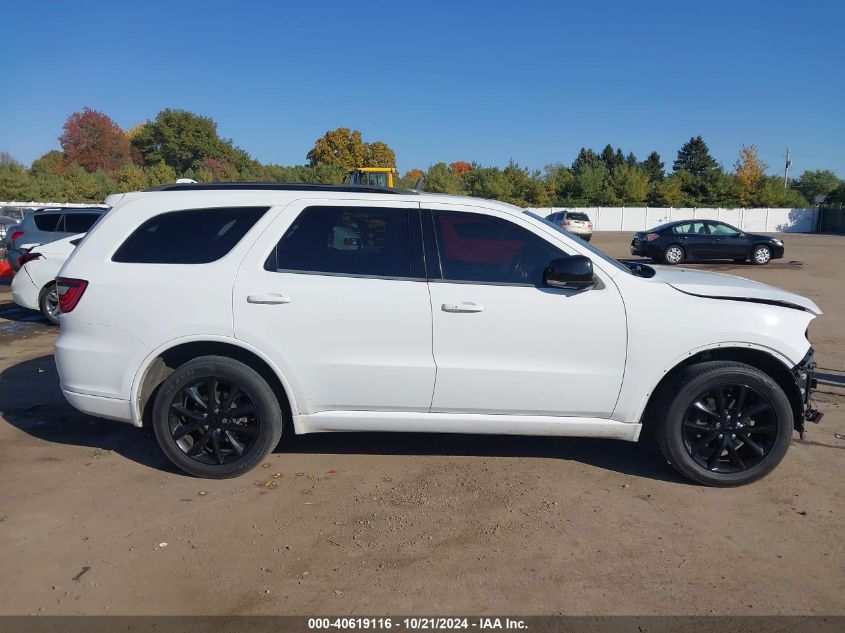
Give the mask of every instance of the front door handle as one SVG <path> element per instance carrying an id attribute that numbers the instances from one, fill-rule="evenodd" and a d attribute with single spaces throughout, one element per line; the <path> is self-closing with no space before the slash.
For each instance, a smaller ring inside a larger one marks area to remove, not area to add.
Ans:
<path id="1" fill-rule="evenodd" d="M 469 302 L 463 302 L 461 303 L 445 303 L 441 306 L 443 311 L 455 313 L 476 313 L 484 311 L 484 306 Z"/>
<path id="2" fill-rule="evenodd" d="M 247 296 L 247 303 L 270 305 L 287 304 L 291 302 L 291 299 L 278 294 L 255 294 Z"/>

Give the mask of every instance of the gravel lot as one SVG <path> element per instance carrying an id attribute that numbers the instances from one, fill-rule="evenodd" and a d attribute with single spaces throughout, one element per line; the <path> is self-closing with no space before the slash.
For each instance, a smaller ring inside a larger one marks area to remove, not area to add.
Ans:
<path id="1" fill-rule="evenodd" d="M 15 308 L 7 286 L 0 286 L 0 538 L 0 614 L 481 614 L 845 614 L 845 556 L 843 552 L 845 450 L 845 389 L 825 385 L 817 397 L 826 418 L 792 446 L 781 466 L 767 479 L 742 489 L 707 489 L 684 482 L 647 447 L 620 442 L 579 439 L 362 434 L 287 438 L 261 468 L 237 480 L 207 481 L 184 476 L 169 467 L 149 431 L 84 416 L 63 402 L 51 353 L 56 331 L 31 313 Z M 814 299 L 825 312 L 810 328 L 821 371 L 835 377 L 845 375 L 845 236 L 786 235 L 787 257 L 764 267 L 732 264 L 695 266 L 737 274 L 797 291 Z M 602 233 L 593 241 L 616 257 L 628 257 L 629 234 Z"/>

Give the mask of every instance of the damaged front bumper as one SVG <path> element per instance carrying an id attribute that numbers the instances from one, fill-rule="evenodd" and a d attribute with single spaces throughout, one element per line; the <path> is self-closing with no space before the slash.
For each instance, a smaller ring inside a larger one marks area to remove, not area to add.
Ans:
<path id="1" fill-rule="evenodd" d="M 802 408 L 801 415 L 795 421 L 795 427 L 803 440 L 805 428 L 804 423 L 807 421 L 815 423 L 819 423 L 824 415 L 812 405 L 811 398 L 812 391 L 817 388 L 817 382 L 813 374 L 816 366 L 814 359 L 814 350 L 811 346 L 805 357 L 791 370 L 801 395 Z"/>

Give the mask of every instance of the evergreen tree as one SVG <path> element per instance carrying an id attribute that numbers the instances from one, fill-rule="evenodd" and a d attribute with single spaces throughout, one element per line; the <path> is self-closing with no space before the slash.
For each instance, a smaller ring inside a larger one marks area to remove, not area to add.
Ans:
<path id="1" fill-rule="evenodd" d="M 685 171 L 697 177 L 709 177 L 721 170 L 716 160 L 711 156 L 707 145 L 700 135 L 692 138 L 680 148 L 676 159 L 673 166 L 673 172 Z"/>

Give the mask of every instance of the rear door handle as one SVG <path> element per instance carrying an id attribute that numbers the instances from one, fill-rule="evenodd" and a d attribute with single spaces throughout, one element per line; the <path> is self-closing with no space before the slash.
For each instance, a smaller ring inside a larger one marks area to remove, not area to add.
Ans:
<path id="1" fill-rule="evenodd" d="M 270 305 L 285 304 L 291 303 L 291 299 L 278 294 L 255 294 L 247 296 L 247 303 Z"/>
<path id="2" fill-rule="evenodd" d="M 484 306 L 469 302 L 463 302 L 461 303 L 445 303 L 441 306 L 443 311 L 455 313 L 475 313 L 484 311 Z"/>

